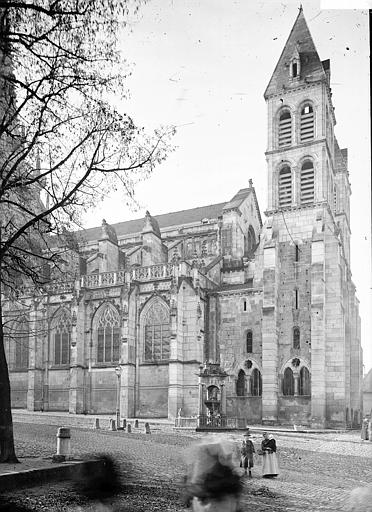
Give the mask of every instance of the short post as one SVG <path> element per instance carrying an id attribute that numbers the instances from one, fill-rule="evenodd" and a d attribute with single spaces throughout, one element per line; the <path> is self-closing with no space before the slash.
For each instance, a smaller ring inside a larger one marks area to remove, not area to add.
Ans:
<path id="1" fill-rule="evenodd" d="M 95 418 L 95 420 L 93 428 L 96 429 L 100 429 L 100 427 L 99 418 Z"/>
<path id="2" fill-rule="evenodd" d="M 145 425 L 145 434 L 149 434 L 151 433 L 150 430 L 150 426 L 148 422 L 146 422 Z"/>
<path id="3" fill-rule="evenodd" d="M 131 431 L 131 425 L 129 422 L 127 425 L 127 432 L 130 433 L 131 433 L 132 429 Z"/>
<path id="4" fill-rule="evenodd" d="M 372 441 L 372 423 L 371 419 L 368 423 L 368 437 L 369 441 Z"/>
<path id="5" fill-rule="evenodd" d="M 123 419 L 122 422 L 122 426 L 123 430 L 125 430 L 127 425 L 127 423 L 126 419 Z"/>
<path id="6" fill-rule="evenodd" d="M 70 429 L 65 427 L 59 427 L 56 437 L 57 437 L 57 452 L 53 459 L 58 462 L 64 461 L 69 456 L 70 452 L 70 441 L 71 437 L 70 433 Z"/>
<path id="7" fill-rule="evenodd" d="M 115 373 L 117 377 L 117 384 L 116 403 L 116 424 L 119 429 L 120 425 L 120 392 L 121 374 L 122 370 L 120 366 L 115 367 Z"/>
<path id="8" fill-rule="evenodd" d="M 109 429 L 112 431 L 116 431 L 116 420 L 114 419 L 110 419 L 110 425 Z"/>
<path id="9" fill-rule="evenodd" d="M 135 421 L 135 425 L 134 426 L 135 428 L 139 428 L 139 422 L 137 418 Z"/>

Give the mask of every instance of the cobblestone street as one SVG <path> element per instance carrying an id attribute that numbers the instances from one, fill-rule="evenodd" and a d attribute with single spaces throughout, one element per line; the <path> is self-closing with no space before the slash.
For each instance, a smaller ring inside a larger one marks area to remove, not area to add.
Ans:
<path id="1" fill-rule="evenodd" d="M 357 432 L 344 434 L 276 434 L 281 470 L 278 480 L 263 480 L 260 476 L 260 457 L 256 457 L 252 480 L 244 480 L 244 490 L 242 498 L 242 510 L 269 511 L 335 511 L 344 510 L 345 499 L 352 488 L 368 484 L 372 482 L 372 443 L 361 441 Z M 181 502 L 181 481 L 185 470 L 184 456 L 185 450 L 204 436 L 191 431 L 175 432 L 168 427 L 154 427 L 151 435 L 145 435 L 139 430 L 132 433 L 87 430 L 75 428 L 71 430 L 72 455 L 76 457 L 103 452 L 112 454 L 118 460 L 126 487 L 122 495 L 115 499 L 116 510 L 125 510 L 134 512 L 147 511 L 186 511 Z M 81 502 L 69 484 L 58 484 L 15 493 L 8 499 L 20 500 L 34 510 L 68 511 L 80 504 L 83 510 L 92 510 L 87 503 Z M 55 452 L 56 438 L 56 427 L 14 423 L 18 457 L 49 456 Z M 239 442 L 241 437 L 238 433 L 223 433 L 223 437 Z M 259 434 L 254 434 L 252 439 L 257 448 L 262 438 Z"/>

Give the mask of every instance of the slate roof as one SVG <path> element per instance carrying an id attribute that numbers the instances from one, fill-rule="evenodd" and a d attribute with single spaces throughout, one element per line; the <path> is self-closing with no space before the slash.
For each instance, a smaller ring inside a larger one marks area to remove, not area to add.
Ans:
<path id="1" fill-rule="evenodd" d="M 238 191 L 238 193 L 232 198 L 233 199 L 224 205 L 223 210 L 225 211 L 238 208 L 242 203 L 248 196 L 250 193 L 252 189 L 248 188 L 246 188 Z"/>
<path id="2" fill-rule="evenodd" d="M 324 68 L 330 65 L 326 60 L 323 66 L 318 54 L 301 8 L 272 76 L 264 94 L 265 98 L 271 95 L 279 92 L 286 86 L 290 85 L 289 65 L 290 61 L 297 51 L 300 57 L 300 80 L 296 84 L 304 83 L 304 77 L 311 77 L 311 81 L 322 80 L 327 80 L 326 74 Z"/>
<path id="3" fill-rule="evenodd" d="M 206 206 L 199 207 L 191 209 L 154 216 L 159 225 L 160 229 L 192 223 L 199 222 L 203 219 L 216 219 L 222 215 L 222 210 L 226 203 L 219 203 Z M 144 224 L 144 217 L 137 219 L 110 225 L 115 229 L 118 238 L 128 235 L 140 233 L 142 231 Z M 86 241 L 99 240 L 101 233 L 101 227 L 95 227 L 83 230 L 76 233 L 79 235 Z"/>

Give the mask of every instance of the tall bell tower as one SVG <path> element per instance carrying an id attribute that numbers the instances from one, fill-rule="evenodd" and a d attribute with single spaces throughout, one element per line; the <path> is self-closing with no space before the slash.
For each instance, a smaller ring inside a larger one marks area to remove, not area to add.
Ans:
<path id="1" fill-rule="evenodd" d="M 330 83 L 330 61 L 320 59 L 301 8 L 264 94 L 268 110 L 268 142 L 266 154 L 268 169 L 268 196 L 267 221 L 263 236 L 264 248 L 263 281 L 263 396 L 262 400 L 263 420 L 267 422 L 307 422 L 316 426 L 344 425 L 347 415 L 361 410 L 360 400 L 355 399 L 357 392 L 354 388 L 360 372 L 360 336 L 355 325 L 355 318 L 359 318 L 354 286 L 351 280 L 350 263 L 350 215 L 349 198 L 351 193 L 347 165 L 347 150 L 339 148 L 334 132 L 336 122 Z M 352 348 L 359 347 L 357 361 L 352 354 Z"/>

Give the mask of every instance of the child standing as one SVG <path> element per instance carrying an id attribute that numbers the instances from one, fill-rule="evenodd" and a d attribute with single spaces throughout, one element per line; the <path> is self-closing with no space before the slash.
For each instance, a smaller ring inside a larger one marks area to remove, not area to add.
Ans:
<path id="1" fill-rule="evenodd" d="M 252 441 L 248 438 L 252 437 L 248 428 L 246 432 L 245 432 L 241 447 L 241 456 L 240 467 L 243 467 L 245 472 L 244 474 L 247 475 L 247 470 L 249 478 L 253 477 L 252 476 L 251 470 L 254 466 L 253 457 L 254 452 L 255 454 L 255 449 Z"/>

